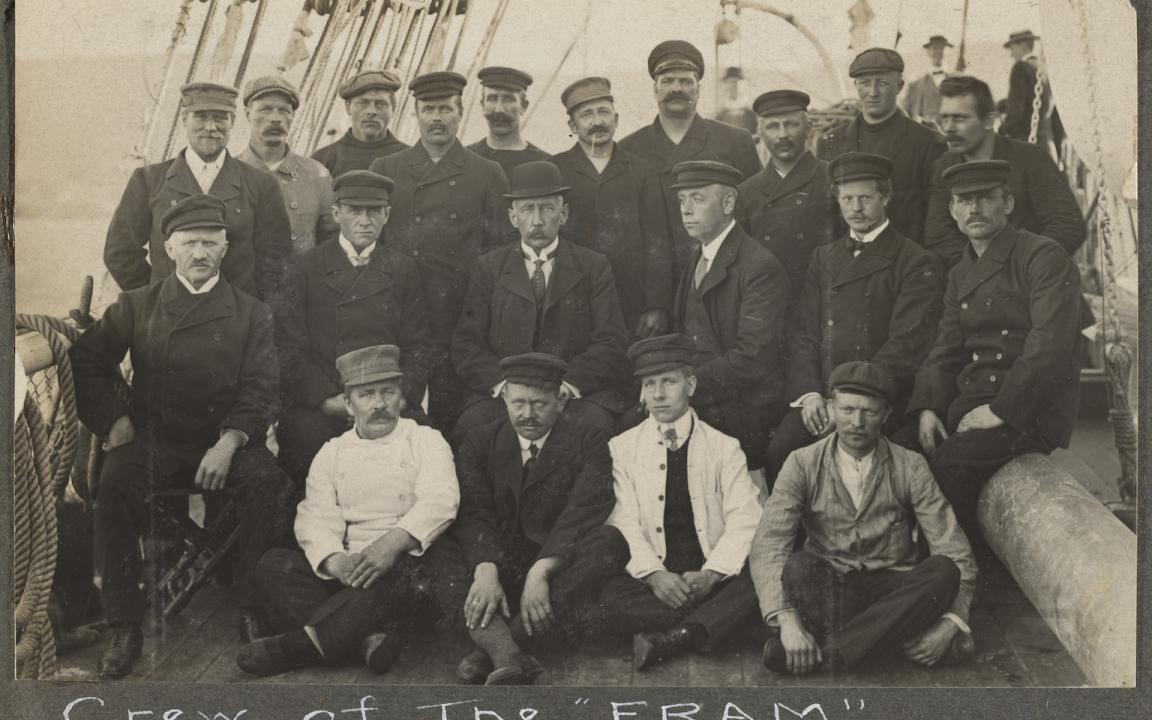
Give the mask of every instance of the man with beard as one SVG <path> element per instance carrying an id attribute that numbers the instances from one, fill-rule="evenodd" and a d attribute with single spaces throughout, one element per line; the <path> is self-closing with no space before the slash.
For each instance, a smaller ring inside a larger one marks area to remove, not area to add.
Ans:
<path id="1" fill-rule="evenodd" d="M 776 90 L 761 94 L 754 102 L 754 109 L 759 119 L 759 137 L 771 156 L 768 166 L 755 175 L 744 180 L 738 188 L 736 218 L 742 229 L 772 252 L 788 271 L 794 299 L 799 296 L 810 257 L 816 247 L 832 240 L 836 221 L 828 197 L 827 163 L 816 158 L 806 147 L 811 127 L 807 111 L 810 98 L 803 92 L 792 90 Z"/>
<path id="2" fill-rule="evenodd" d="M 511 175 L 511 170 L 521 163 L 546 159 L 549 154 L 522 138 L 520 128 L 521 119 L 530 104 L 525 93 L 534 80 L 529 74 L 513 68 L 492 66 L 481 69 L 476 75 L 482 86 L 481 104 L 489 130 L 486 138 L 466 147 L 481 156 L 499 163 L 507 176 Z"/>
<path id="3" fill-rule="evenodd" d="M 271 173 L 279 180 L 290 220 L 293 252 L 301 252 L 337 236 L 339 229 L 331 214 L 333 200 L 332 177 L 327 169 L 317 161 L 292 152 L 286 141 L 299 105 L 299 94 L 293 85 L 281 76 L 264 76 L 250 81 L 245 89 L 243 99 L 250 128 L 249 146 L 236 157 L 241 161 Z"/>
<path id="4" fill-rule="evenodd" d="M 653 123 L 634 132 L 620 141 L 621 148 L 649 161 L 656 167 L 664 194 L 665 213 L 672 232 L 674 272 L 678 276 L 696 245 L 684 229 L 679 212 L 679 199 L 671 186 L 674 182 L 673 168 L 681 162 L 691 160 L 709 160 L 722 162 L 735 168 L 744 179 L 754 176 L 762 167 L 753 139 L 749 133 L 721 122 L 701 117 L 696 110 L 705 67 L 703 57 L 698 49 L 686 41 L 670 40 L 658 44 L 650 53 L 647 64 L 649 74 L 653 79 L 654 96 L 658 104 L 658 114 Z"/>
<path id="5" fill-rule="evenodd" d="M 181 87 L 181 119 L 187 133 L 188 147 L 171 159 L 134 170 L 110 224 L 104 249 L 104 262 L 121 289 L 127 291 L 162 281 L 172 274 L 175 265 L 163 248 L 167 238 L 161 227 L 161 219 L 168 210 L 190 195 L 211 194 L 224 201 L 229 251 L 223 257 L 220 270 L 234 287 L 271 302 L 291 248 L 291 226 L 279 183 L 270 174 L 234 159 L 226 148 L 235 117 L 236 88 L 197 81 Z"/>
<path id="6" fill-rule="evenodd" d="M 918 122 L 923 122 L 936 126 L 940 108 L 940 85 L 948 75 L 942 66 L 945 48 L 953 47 L 943 35 L 933 35 L 923 47 L 927 52 L 931 66 L 930 71 L 909 85 L 905 98 L 904 107 L 908 116 Z"/>
<path id="7" fill-rule="evenodd" d="M 444 432 L 451 429 L 458 418 L 465 391 L 447 354 L 467 292 L 468 278 L 482 252 L 508 241 L 511 235 L 506 207 L 507 180 L 499 164 L 469 151 L 456 139 L 463 112 L 461 96 L 467 80 L 454 72 L 433 72 L 416 77 L 410 84 L 421 139 L 414 147 L 373 162 L 371 170 L 395 181 L 386 236 L 389 246 L 415 260 L 426 303 L 430 336 L 436 349 L 429 377 L 429 413 L 435 425 Z"/>
<path id="8" fill-rule="evenodd" d="M 819 138 L 816 153 L 819 158 L 829 161 L 845 152 L 858 151 L 884 156 L 892 161 L 893 169 L 891 176 L 893 193 L 888 215 L 896 231 L 922 245 L 933 163 L 945 150 L 943 139 L 939 134 L 905 115 L 897 106 L 897 98 L 903 85 L 904 60 L 896 51 L 883 48 L 871 48 L 860 53 L 850 65 L 849 74 L 854 80 L 861 105 L 861 113 L 850 122 L 834 127 Z"/>
<path id="9" fill-rule="evenodd" d="M 608 79 L 591 76 L 577 81 L 564 90 L 560 98 L 567 109 L 569 128 L 578 138 L 573 148 L 549 158 L 560 170 L 563 184 L 569 186 L 566 196 L 569 209 L 568 219 L 560 228 L 560 238 L 604 253 L 610 263 L 626 328 L 638 338 L 661 333 L 668 328 L 673 286 L 671 241 L 659 183 L 654 166 L 613 142 L 618 120 Z"/>
<path id="10" fill-rule="evenodd" d="M 374 160 L 405 150 L 410 147 L 396 138 L 387 127 L 395 108 L 395 94 L 402 82 L 392 70 L 367 70 L 358 74 L 341 85 L 338 91 L 345 103 L 351 126 L 345 135 L 335 142 L 316 150 L 312 157 L 327 167 L 332 177 L 337 177 L 350 170 L 368 170 Z"/>

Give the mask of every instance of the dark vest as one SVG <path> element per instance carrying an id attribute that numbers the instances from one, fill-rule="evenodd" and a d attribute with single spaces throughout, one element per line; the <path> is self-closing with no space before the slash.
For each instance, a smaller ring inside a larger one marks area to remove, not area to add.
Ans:
<path id="1" fill-rule="evenodd" d="M 688 471 L 687 466 L 689 437 L 674 451 L 666 451 L 667 462 L 665 497 L 664 526 L 667 552 L 665 566 L 670 572 L 679 573 L 699 570 L 705 562 L 696 532 L 696 527 L 688 484 Z"/>

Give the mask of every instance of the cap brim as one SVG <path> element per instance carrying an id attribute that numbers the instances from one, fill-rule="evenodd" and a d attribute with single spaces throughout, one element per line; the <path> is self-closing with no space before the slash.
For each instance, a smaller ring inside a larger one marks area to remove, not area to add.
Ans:
<path id="1" fill-rule="evenodd" d="M 965 183 L 955 183 L 950 188 L 951 194 L 967 194 L 989 190 L 1006 185 L 1006 181 L 994 180 L 976 181 Z"/>
<path id="2" fill-rule="evenodd" d="M 221 111 L 235 113 L 236 109 L 235 104 L 230 104 L 215 102 L 201 102 L 184 106 L 180 109 L 187 112 L 198 111 Z"/>
<path id="3" fill-rule="evenodd" d="M 244 99 L 245 107 L 253 101 L 269 94 L 279 94 L 288 98 L 294 110 L 299 108 L 299 98 L 286 90 L 278 88 L 267 88 L 253 93 Z"/>
<path id="4" fill-rule="evenodd" d="M 223 230 L 227 230 L 227 225 L 217 221 L 204 220 L 206 221 L 194 221 L 187 224 L 183 224 L 169 229 L 168 234 L 182 230 L 206 229 Z"/>
<path id="5" fill-rule="evenodd" d="M 395 379 L 403 377 L 404 373 L 400 371 L 386 371 L 371 374 L 360 377 L 351 382 L 344 382 L 345 387 L 353 387 L 382 381 Z"/>
<path id="6" fill-rule="evenodd" d="M 755 112 L 760 117 L 767 117 L 801 111 L 807 111 L 809 107 L 802 105 L 795 105 L 791 106 L 785 106 L 775 107 Z"/>
<path id="7" fill-rule="evenodd" d="M 635 370 L 632 375 L 638 378 L 680 369 L 686 367 L 686 363 L 681 361 L 674 361 L 670 360 L 651 364 Z"/>
<path id="8" fill-rule="evenodd" d="M 846 391 L 867 396 L 880 398 L 889 401 L 887 395 L 877 389 L 867 386 L 848 382 L 838 384 L 831 389 L 835 390 Z"/>
<path id="9" fill-rule="evenodd" d="M 503 198 L 511 200 L 518 199 L 528 199 L 545 197 L 565 194 L 570 188 L 570 186 L 556 186 L 551 188 L 547 188 L 540 190 L 527 190 L 515 192 L 511 192 L 503 194 Z"/>
<path id="10" fill-rule="evenodd" d="M 343 198 L 337 197 L 336 201 L 344 205 L 366 207 L 376 207 L 390 205 L 390 198 L 381 199 L 379 198 L 350 197 Z"/>
<path id="11" fill-rule="evenodd" d="M 652 73 L 653 77 L 667 71 L 680 69 L 687 70 L 700 74 L 701 72 L 699 68 L 693 64 L 687 61 L 673 60 L 658 65 L 654 68 Z"/>
<path id="12" fill-rule="evenodd" d="M 739 183 L 730 183 L 711 179 L 713 180 L 688 180 L 674 183 L 669 186 L 671 190 L 689 189 L 709 186 L 710 185 L 720 185 L 726 187 L 737 188 Z"/>
<path id="13" fill-rule="evenodd" d="M 567 113 L 571 113 L 580 107 L 590 102 L 601 100 L 607 100 L 610 102 L 614 102 L 614 98 L 611 94 L 605 93 L 580 99 L 573 104 L 566 106 Z"/>

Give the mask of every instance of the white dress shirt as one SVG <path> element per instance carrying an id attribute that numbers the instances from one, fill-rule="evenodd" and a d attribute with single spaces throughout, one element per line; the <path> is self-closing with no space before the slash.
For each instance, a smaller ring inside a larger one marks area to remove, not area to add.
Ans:
<path id="1" fill-rule="evenodd" d="M 341 233 L 339 236 L 338 241 L 346 256 L 353 266 L 361 266 L 367 264 L 371 255 L 377 246 L 377 241 L 374 241 L 361 251 L 357 251 L 348 239 Z"/>
<path id="2" fill-rule="evenodd" d="M 520 445 L 522 467 L 532 457 L 530 449 L 531 445 L 537 446 L 537 457 L 544 446 L 551 432 L 550 430 L 544 436 L 536 440 L 530 440 L 517 434 L 517 438 Z"/>
<path id="3" fill-rule="evenodd" d="M 688 441 L 694 428 L 693 414 L 690 412 L 686 412 L 679 418 L 671 424 L 658 423 L 658 428 L 661 444 L 667 445 L 665 434 L 670 427 L 675 431 L 677 449 L 683 447 L 684 443 Z"/>
<path id="4" fill-rule="evenodd" d="M 558 246 L 558 237 L 547 246 L 538 252 L 521 240 L 521 250 L 524 260 L 525 267 L 529 278 L 531 279 L 535 273 L 536 267 L 536 259 L 544 259 L 542 269 L 545 279 L 546 284 L 549 282 L 555 262 L 555 256 Z"/>
<path id="5" fill-rule="evenodd" d="M 223 165 L 227 151 L 221 151 L 213 161 L 206 161 L 197 154 L 192 148 L 188 147 L 185 151 L 185 160 L 194 176 L 203 193 L 208 194 Z"/>
<path id="6" fill-rule="evenodd" d="M 707 262 L 709 270 L 711 268 L 714 260 L 722 244 L 735 225 L 735 221 L 733 218 L 729 223 L 719 234 L 714 240 L 705 245 L 701 245 L 702 256 Z"/>
<path id="7" fill-rule="evenodd" d="M 852 238 L 866 244 L 873 242 L 888 226 L 890 222 L 888 218 L 884 218 L 886 219 L 879 225 L 863 235 L 858 234 L 856 231 L 852 230 L 849 231 Z M 861 251 L 857 250 L 853 253 L 854 257 L 858 256 Z"/>
<path id="8" fill-rule="evenodd" d="M 838 442 L 835 456 L 838 470 L 842 481 L 850 496 L 858 514 L 865 484 L 870 472 L 875 452 L 875 448 L 862 458 L 856 458 L 844 450 Z"/>

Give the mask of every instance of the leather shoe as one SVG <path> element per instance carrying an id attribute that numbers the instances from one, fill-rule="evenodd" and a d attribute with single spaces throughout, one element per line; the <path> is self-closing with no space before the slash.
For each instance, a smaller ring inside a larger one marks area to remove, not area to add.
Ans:
<path id="1" fill-rule="evenodd" d="M 693 646 L 696 639 L 689 627 L 678 627 L 666 632 L 638 633 L 633 636 L 633 666 L 636 671 L 641 671 L 658 662 L 668 659 Z"/>
<path id="2" fill-rule="evenodd" d="M 537 659 L 525 652 L 517 652 L 512 657 L 512 664 L 496 668 L 487 677 L 484 685 L 532 685 L 539 676 L 543 673 L 544 669 Z"/>
<path id="3" fill-rule="evenodd" d="M 945 666 L 954 666 L 967 664 L 971 662 L 975 655 L 974 643 L 971 634 L 958 630 L 953 636 L 947 649 L 938 664 Z"/>
<path id="4" fill-rule="evenodd" d="M 488 676 L 495 670 L 491 659 L 484 651 L 477 648 L 462 659 L 456 668 L 456 678 L 464 684 L 473 685 L 479 685 L 484 684 Z"/>
<path id="5" fill-rule="evenodd" d="M 98 665 L 98 672 L 101 678 L 108 679 L 116 679 L 121 678 L 130 673 L 135 661 L 141 655 L 143 639 L 141 629 L 138 624 L 118 624 L 111 627 L 112 634 Z"/>
<path id="6" fill-rule="evenodd" d="M 365 664 L 371 671 L 377 674 L 384 674 L 391 666 L 400 654 L 400 645 L 395 634 L 384 632 L 379 632 L 367 636 L 362 643 L 361 649 Z"/>
<path id="7" fill-rule="evenodd" d="M 319 653 L 303 630 L 262 638 L 244 645 L 237 653 L 236 664 L 242 670 L 250 674 L 262 677 L 272 675 L 307 666 L 316 662 L 320 659 Z"/>
<path id="8" fill-rule="evenodd" d="M 258 611 L 251 609 L 241 609 L 238 622 L 238 631 L 241 641 L 245 643 L 250 643 L 264 637 L 268 634 L 266 630 L 261 616 Z"/>

